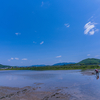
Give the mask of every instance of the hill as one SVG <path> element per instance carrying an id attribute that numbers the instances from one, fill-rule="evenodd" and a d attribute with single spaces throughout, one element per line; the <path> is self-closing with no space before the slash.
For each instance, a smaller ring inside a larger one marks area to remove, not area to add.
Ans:
<path id="1" fill-rule="evenodd" d="M 100 59 L 92 58 L 87 58 L 89 59 L 85 59 L 79 62 L 78 64 L 83 64 L 87 65 L 100 64 Z"/>
<path id="2" fill-rule="evenodd" d="M 11 68 L 11 66 L 5 65 L 0 64 L 0 69 L 3 68 Z"/>
<path id="3" fill-rule="evenodd" d="M 68 62 L 65 62 L 61 63 L 57 63 L 52 66 L 59 66 L 71 64 L 76 64 L 74 62 L 66 63 Z"/>
<path id="4" fill-rule="evenodd" d="M 36 67 L 43 67 L 47 65 L 32 65 L 33 68 L 33 66 Z"/>

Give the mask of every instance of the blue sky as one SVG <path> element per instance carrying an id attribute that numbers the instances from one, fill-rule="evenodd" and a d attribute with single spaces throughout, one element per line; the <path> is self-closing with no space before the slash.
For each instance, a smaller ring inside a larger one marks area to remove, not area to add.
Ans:
<path id="1" fill-rule="evenodd" d="M 6 65 L 14 65 L 21 66 L 25 65 L 25 66 L 29 65 L 42 64 L 52 65 L 52 64 L 60 62 L 78 62 L 86 58 L 100 58 L 100 5 L 100 0 L 48 0 L 50 1 L 44 0 L 38 0 L 40 1 L 32 0 L 1 0 L 0 3 L 0 63 Z"/>

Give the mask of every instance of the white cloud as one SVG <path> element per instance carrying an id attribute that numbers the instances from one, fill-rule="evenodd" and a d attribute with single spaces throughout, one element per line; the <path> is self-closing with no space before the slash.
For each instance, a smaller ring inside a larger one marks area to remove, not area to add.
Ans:
<path id="1" fill-rule="evenodd" d="M 10 61 L 14 59 L 15 58 L 12 58 L 8 59 L 8 61 Z"/>
<path id="2" fill-rule="evenodd" d="M 11 58 L 12 61 L 14 58 Z"/>
<path id="3" fill-rule="evenodd" d="M 64 24 L 67 28 L 71 26 L 68 24 Z"/>
<path id="4" fill-rule="evenodd" d="M 99 57 L 100 55 L 96 55 L 95 57 Z"/>
<path id="5" fill-rule="evenodd" d="M 43 40 L 40 44 L 42 45 L 44 42 Z"/>
<path id="6" fill-rule="evenodd" d="M 89 35 L 93 35 L 95 32 L 93 28 L 89 33 L 91 34 Z"/>
<path id="7" fill-rule="evenodd" d="M 14 59 L 19 60 L 19 58 L 16 58 Z"/>
<path id="8" fill-rule="evenodd" d="M 95 32 L 98 32 L 99 30 L 100 29 L 96 29 Z"/>
<path id="9" fill-rule="evenodd" d="M 90 54 L 87 54 L 87 56 L 90 56 Z"/>
<path id="10" fill-rule="evenodd" d="M 27 58 L 23 58 L 22 60 L 27 60 Z"/>
<path id="11" fill-rule="evenodd" d="M 96 26 L 94 25 L 98 24 L 96 23 L 89 22 L 85 24 L 84 29 L 85 29 L 84 34 L 87 34 L 94 35 L 95 32 L 100 31 L 94 27 Z"/>
<path id="12" fill-rule="evenodd" d="M 15 33 L 17 36 L 21 34 L 22 33 Z"/>
<path id="13" fill-rule="evenodd" d="M 63 56 L 59 55 L 61 56 L 56 56 L 56 58 L 61 58 Z"/>
<path id="14" fill-rule="evenodd" d="M 88 20 L 89 21 L 93 19 L 94 16 L 95 15 L 91 16 Z"/>
<path id="15" fill-rule="evenodd" d="M 44 4 L 44 2 L 42 1 L 41 8 Z"/>

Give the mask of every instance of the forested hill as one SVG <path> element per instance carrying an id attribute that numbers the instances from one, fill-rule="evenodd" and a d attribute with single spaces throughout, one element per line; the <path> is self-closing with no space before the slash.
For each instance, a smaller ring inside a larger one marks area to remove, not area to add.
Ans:
<path id="1" fill-rule="evenodd" d="M 89 59 L 85 59 L 79 62 L 79 64 L 91 65 L 96 64 L 100 64 L 100 59 L 92 58 L 87 58 Z"/>
<path id="2" fill-rule="evenodd" d="M 0 64 L 0 68 L 11 68 L 11 66 L 5 65 Z"/>
<path id="3" fill-rule="evenodd" d="M 74 62 L 68 62 L 70 63 L 64 62 L 62 63 L 57 63 L 52 66 L 60 66 L 64 65 L 75 64 Z"/>

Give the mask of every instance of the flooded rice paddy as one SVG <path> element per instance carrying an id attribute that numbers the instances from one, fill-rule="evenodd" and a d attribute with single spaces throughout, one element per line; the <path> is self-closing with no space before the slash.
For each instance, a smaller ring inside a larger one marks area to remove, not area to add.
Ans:
<path id="1" fill-rule="evenodd" d="M 100 100 L 100 80 L 98 79 L 97 78 L 95 74 L 93 75 L 84 74 L 80 71 L 82 70 L 62 70 L 54 71 L 56 70 L 44 71 L 38 71 L 22 70 L 13 70 L 15 71 L 10 70 L 8 71 L 0 71 L 0 86 L 3 87 L 17 87 L 22 88 L 26 86 L 35 87 L 39 87 L 37 91 L 48 91 L 58 89 L 63 93 L 67 93 L 71 94 L 71 100 Z M 92 70 L 91 74 L 93 72 Z"/>

